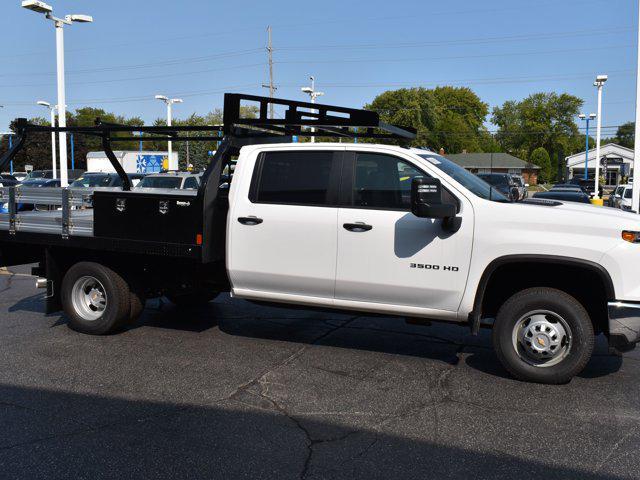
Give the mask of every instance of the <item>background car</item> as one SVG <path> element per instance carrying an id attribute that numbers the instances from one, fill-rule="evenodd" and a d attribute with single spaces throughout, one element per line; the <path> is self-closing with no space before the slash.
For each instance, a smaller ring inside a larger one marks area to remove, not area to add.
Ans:
<path id="1" fill-rule="evenodd" d="M 623 190 L 620 197 L 617 208 L 628 211 L 632 211 L 632 196 L 633 192 L 631 183 L 627 185 L 623 186 Z"/>
<path id="2" fill-rule="evenodd" d="M 558 189 L 560 190 L 552 190 L 544 192 L 538 192 L 534 193 L 532 198 L 536 199 L 540 199 L 562 201 L 590 204 L 590 196 L 580 190 Z"/>
<path id="3" fill-rule="evenodd" d="M 27 175 L 23 181 L 38 179 L 53 179 L 53 170 L 34 170 Z M 85 173 L 85 170 L 76 169 L 67 171 L 69 181 L 75 180 Z"/>
<path id="4" fill-rule="evenodd" d="M 622 197 L 623 193 L 625 189 L 625 185 L 618 185 L 614 190 L 609 196 L 607 202 L 607 206 L 614 208 L 619 208 L 620 201 Z"/>
<path id="5" fill-rule="evenodd" d="M 12 174 L 16 179 L 19 182 L 23 181 L 28 175 L 28 173 L 26 172 L 13 172 L 13 174 Z"/>
<path id="6" fill-rule="evenodd" d="M 200 173 L 196 174 L 188 172 L 166 172 L 168 173 L 151 174 L 144 177 L 138 184 L 136 188 L 171 189 L 179 189 L 196 190 L 199 188 L 201 175 Z"/>
<path id="7" fill-rule="evenodd" d="M 60 179 L 55 179 L 37 178 L 35 179 L 27 180 L 19 184 L 21 187 L 36 188 L 53 188 L 61 186 Z M 18 212 L 22 211 L 41 210 L 49 210 L 52 208 L 48 205 L 38 205 L 18 203 L 17 208 Z M 8 213 L 8 203 L 3 203 L 0 207 L 0 213 Z"/>
<path id="8" fill-rule="evenodd" d="M 13 175 L 7 174 L 0 174 L 0 187 L 8 187 L 16 185 L 18 181 Z"/>
<path id="9" fill-rule="evenodd" d="M 525 182 L 523 177 L 519 175 L 512 175 L 512 178 L 518 189 L 519 193 L 519 200 L 522 200 L 528 197 L 528 187 L 529 185 Z"/>
<path id="10" fill-rule="evenodd" d="M 519 197 L 518 189 L 510 175 L 501 173 L 479 173 L 477 176 L 492 186 L 510 200 L 513 201 L 517 201 Z"/>
<path id="11" fill-rule="evenodd" d="M 122 180 L 117 173 L 87 172 L 70 184 L 70 188 L 86 188 L 109 187 L 122 187 Z M 134 188 L 145 176 L 144 174 L 127 174 Z"/>

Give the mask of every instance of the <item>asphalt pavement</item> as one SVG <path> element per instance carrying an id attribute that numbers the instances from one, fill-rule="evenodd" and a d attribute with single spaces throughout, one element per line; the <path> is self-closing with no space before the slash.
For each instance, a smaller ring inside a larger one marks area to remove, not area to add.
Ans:
<path id="1" fill-rule="evenodd" d="M 0 479 L 190 479 L 520 479 L 607 479 L 640 478 L 640 353 L 633 351 L 622 358 L 608 354 L 603 337 L 598 340 L 596 353 L 584 373 L 565 386 L 532 385 L 509 378 L 492 352 L 488 330 L 473 338 L 465 328 L 445 325 L 426 327 L 406 324 L 402 319 L 323 313 L 260 307 L 224 296 L 201 309 L 181 310 L 161 300 L 149 301 L 143 317 L 125 332 L 105 337 L 86 336 L 68 329 L 63 315 L 44 315 L 43 294 L 23 267 L 0 273 Z"/>

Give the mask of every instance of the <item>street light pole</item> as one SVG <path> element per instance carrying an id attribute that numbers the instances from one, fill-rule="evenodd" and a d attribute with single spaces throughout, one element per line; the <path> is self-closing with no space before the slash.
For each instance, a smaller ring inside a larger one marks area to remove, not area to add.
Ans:
<path id="1" fill-rule="evenodd" d="M 178 98 L 170 98 L 166 96 L 162 95 L 156 95 L 155 98 L 164 102 L 167 106 L 167 126 L 172 126 L 172 105 L 175 103 L 183 103 L 183 100 Z M 177 171 L 179 168 L 179 162 L 174 163 L 172 155 L 172 141 L 168 139 L 168 170 L 173 171 Z"/>
<path id="2" fill-rule="evenodd" d="M 637 66 L 636 89 L 636 101 L 635 124 L 634 156 L 633 171 L 632 204 L 632 211 L 640 214 L 640 160 L 638 153 L 640 150 L 640 44 L 639 42 L 637 49 Z M 640 22 L 640 0 L 638 3 L 638 17 Z M 638 41 L 640 42 L 640 25 L 639 23 L 638 34 Z"/>
<path id="3" fill-rule="evenodd" d="M 307 93 L 310 97 L 311 103 L 315 104 L 317 96 L 323 96 L 325 92 L 317 91 L 315 89 L 315 76 L 310 76 L 311 83 L 311 87 L 305 87 L 301 88 L 302 93 Z M 311 143 L 315 143 L 315 137 L 313 134 L 311 137 Z M 315 128 L 313 126 L 310 131 L 315 134 Z"/>
<path id="4" fill-rule="evenodd" d="M 55 26 L 56 36 L 57 89 L 58 101 L 57 107 L 58 111 L 58 123 L 61 128 L 66 127 L 66 106 L 64 52 L 64 25 L 70 25 L 75 22 L 85 23 L 89 23 L 93 21 L 92 16 L 76 14 L 67 15 L 63 18 L 53 17 L 51 6 L 40 0 L 22 0 L 22 7 L 45 15 L 46 19 L 53 21 Z M 68 187 L 68 182 L 67 141 L 67 137 L 66 132 L 59 132 L 59 138 L 60 160 L 60 178 L 62 187 Z"/>
<path id="5" fill-rule="evenodd" d="M 597 88 L 598 93 L 597 108 L 597 122 L 596 145 L 596 158 L 595 171 L 594 200 L 598 201 L 600 200 L 599 189 L 600 161 L 601 130 L 602 118 L 602 89 L 604 84 L 608 79 L 608 75 L 598 75 L 594 84 Z"/>
<path id="6" fill-rule="evenodd" d="M 584 180 L 587 181 L 588 179 L 588 166 L 589 144 L 589 127 L 590 121 L 596 118 L 596 114 L 591 113 L 588 116 L 584 114 L 579 114 L 579 118 L 586 121 L 585 146 L 585 159 Z"/>
<path id="7" fill-rule="evenodd" d="M 57 179 L 57 164 L 56 141 L 56 136 L 55 132 L 51 132 L 51 139 L 52 159 L 53 179 Z M 50 111 L 50 122 L 52 127 L 55 127 L 56 123 L 56 112 L 55 114 L 56 106 L 52 105 L 48 102 L 41 100 L 37 101 L 37 105 L 45 107 Z"/>

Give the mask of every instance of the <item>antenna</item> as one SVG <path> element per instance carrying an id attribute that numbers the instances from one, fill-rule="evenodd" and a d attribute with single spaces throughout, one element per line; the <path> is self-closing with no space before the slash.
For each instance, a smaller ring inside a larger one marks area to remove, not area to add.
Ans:
<path id="1" fill-rule="evenodd" d="M 269 67 L 269 85 L 263 84 L 262 87 L 269 89 L 269 97 L 273 99 L 275 91 L 278 89 L 274 84 L 273 77 L 273 59 L 272 36 L 272 29 L 269 25 L 267 29 L 268 35 L 268 43 L 267 47 Z M 269 116 L 272 120 L 274 117 L 274 108 L 273 104 L 270 104 L 269 109 Z"/>

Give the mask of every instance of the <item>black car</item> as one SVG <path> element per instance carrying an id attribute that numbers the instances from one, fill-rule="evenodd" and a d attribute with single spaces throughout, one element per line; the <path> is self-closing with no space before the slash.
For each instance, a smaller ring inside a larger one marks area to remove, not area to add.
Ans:
<path id="1" fill-rule="evenodd" d="M 31 172 L 27 175 L 27 177 L 23 180 L 23 184 L 26 181 L 38 179 L 53 179 L 53 170 L 35 170 Z M 76 169 L 74 170 L 67 170 L 68 178 L 72 182 L 86 172 L 83 170 Z"/>
<path id="2" fill-rule="evenodd" d="M 0 186 L 4 187 L 8 187 L 16 185 L 18 182 L 16 178 L 12 175 L 8 174 L 0 174 Z"/>
<path id="3" fill-rule="evenodd" d="M 489 184 L 501 193 L 511 201 L 517 201 L 519 197 L 518 188 L 510 174 L 494 173 L 481 173 L 476 175 Z"/>
<path id="4" fill-rule="evenodd" d="M 108 187 L 122 187 L 122 180 L 117 173 L 87 172 L 78 178 L 70 184 L 70 188 L 85 188 Z M 127 174 L 133 186 L 136 186 L 141 179 L 146 176 L 143 174 Z"/>
<path id="5" fill-rule="evenodd" d="M 533 199 L 540 199 L 562 201 L 590 204 L 590 197 L 588 194 L 581 191 L 563 190 L 559 190 L 553 190 L 545 192 L 538 192 L 533 195 Z"/>

